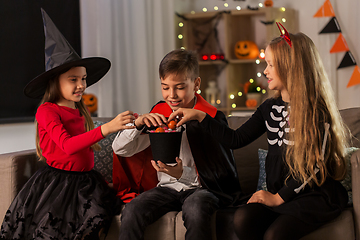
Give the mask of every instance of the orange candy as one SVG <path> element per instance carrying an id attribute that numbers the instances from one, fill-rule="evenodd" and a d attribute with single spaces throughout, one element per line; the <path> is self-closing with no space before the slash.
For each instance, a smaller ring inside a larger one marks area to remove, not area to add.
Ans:
<path id="1" fill-rule="evenodd" d="M 177 125 L 176 121 L 172 120 L 168 123 L 168 128 L 174 130 L 176 129 L 176 123 Z"/>
<path id="2" fill-rule="evenodd" d="M 155 131 L 157 133 L 165 132 L 165 131 L 162 127 L 158 127 Z"/>

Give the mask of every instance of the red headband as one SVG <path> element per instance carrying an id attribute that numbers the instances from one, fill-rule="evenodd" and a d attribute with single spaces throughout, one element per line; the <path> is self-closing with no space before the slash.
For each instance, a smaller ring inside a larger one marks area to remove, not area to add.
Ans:
<path id="1" fill-rule="evenodd" d="M 281 34 L 280 33 L 280 37 L 281 37 L 288 43 L 291 48 L 292 46 L 292 44 L 289 33 L 288 32 L 285 28 L 280 22 L 276 22 L 277 25 L 279 29 Z M 281 25 L 281 26 L 283 29 L 285 33 L 284 35 L 279 25 Z"/>

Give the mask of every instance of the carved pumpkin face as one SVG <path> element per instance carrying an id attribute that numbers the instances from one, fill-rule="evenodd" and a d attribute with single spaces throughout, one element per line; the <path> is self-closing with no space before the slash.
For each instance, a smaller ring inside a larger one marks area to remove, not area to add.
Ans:
<path id="1" fill-rule="evenodd" d="M 85 105 L 86 105 L 89 110 L 90 113 L 93 113 L 97 111 L 97 97 L 95 95 L 91 94 L 84 94 L 82 97 L 83 100 Z"/>
<path id="2" fill-rule="evenodd" d="M 254 42 L 250 41 L 238 41 L 235 46 L 235 56 L 240 59 L 254 59 L 258 57 L 259 57 L 259 50 L 257 46 Z"/>
<path id="3" fill-rule="evenodd" d="M 273 1 L 271 0 L 265 0 L 264 3 L 265 7 L 272 7 L 273 5 Z"/>
<path id="4" fill-rule="evenodd" d="M 257 100 L 255 99 L 247 99 L 245 103 L 245 105 L 249 108 L 253 108 L 257 106 Z"/>

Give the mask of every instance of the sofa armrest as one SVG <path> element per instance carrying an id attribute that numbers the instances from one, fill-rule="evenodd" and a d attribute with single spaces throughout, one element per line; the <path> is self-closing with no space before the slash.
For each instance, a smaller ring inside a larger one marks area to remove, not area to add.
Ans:
<path id="1" fill-rule="evenodd" d="M 353 204 L 353 206 L 355 227 L 356 240 L 360 238 L 360 150 L 358 150 L 352 154 L 351 161 L 351 168 L 352 184 Z"/>
<path id="2" fill-rule="evenodd" d="M 9 153 L 4 154 L 0 154 L 0 181 L 1 185 L 0 192 L 0 219 L 2 220 L 4 216 L 12 201 L 17 194 L 28 179 L 32 176 L 34 172 L 38 169 L 39 165 L 37 158 L 35 149 L 31 149 L 33 150 L 28 150 Z"/>

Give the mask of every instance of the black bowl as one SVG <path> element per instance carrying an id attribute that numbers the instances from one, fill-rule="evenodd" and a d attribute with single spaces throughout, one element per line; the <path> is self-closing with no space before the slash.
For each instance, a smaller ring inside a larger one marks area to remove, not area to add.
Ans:
<path id="1" fill-rule="evenodd" d="M 153 157 L 153 160 L 157 161 L 159 160 L 164 163 L 176 163 L 176 159 L 179 155 L 181 143 L 182 135 L 182 131 L 178 132 L 165 132 L 159 133 L 153 132 L 149 133 L 150 140 Z"/>

